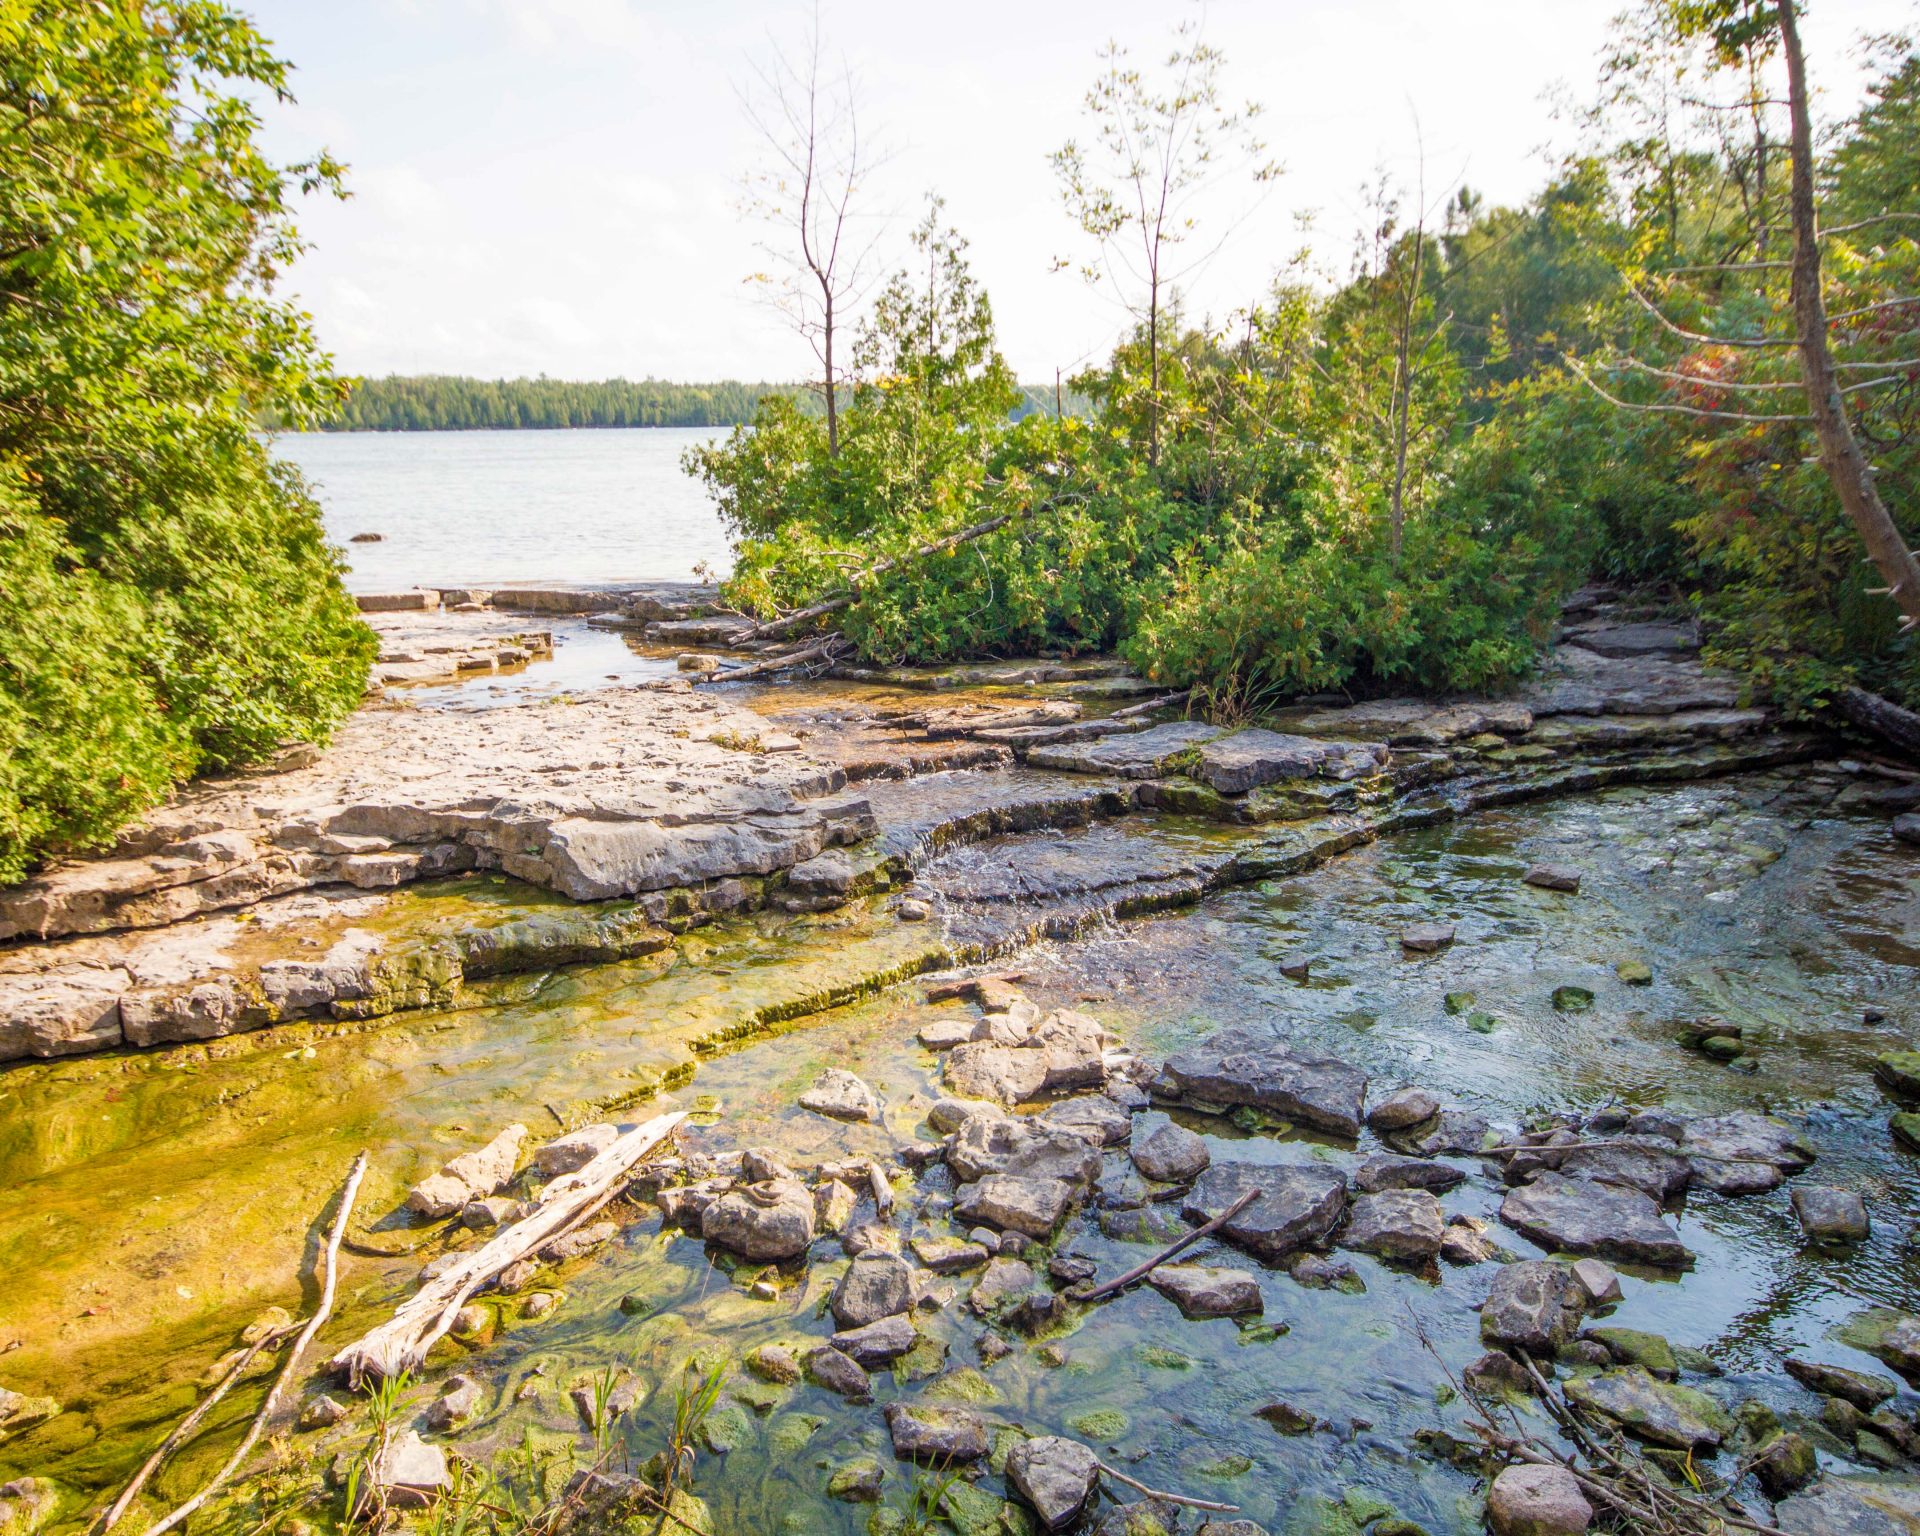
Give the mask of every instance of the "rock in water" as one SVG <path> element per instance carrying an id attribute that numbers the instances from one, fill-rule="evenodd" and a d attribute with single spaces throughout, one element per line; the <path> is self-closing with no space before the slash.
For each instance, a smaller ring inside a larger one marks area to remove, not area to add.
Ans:
<path id="1" fill-rule="evenodd" d="M 887 1317 L 866 1326 L 835 1333 L 829 1340 L 832 1347 L 862 1366 L 870 1368 L 890 1362 L 911 1351 L 920 1338 L 909 1316 L 902 1314 Z"/>
<path id="2" fill-rule="evenodd" d="M 1609 1138 L 1602 1144 L 1576 1146 L 1559 1158 L 1557 1167 L 1565 1176 L 1635 1189 L 1658 1202 L 1672 1199 L 1684 1191 L 1693 1175 L 1690 1163 L 1664 1138 L 1642 1135 L 1622 1135 Z"/>
<path id="3" fill-rule="evenodd" d="M 836 1285 L 830 1303 L 833 1315 L 843 1328 L 859 1328 L 910 1310 L 913 1296 L 913 1276 L 911 1267 L 899 1256 L 871 1249 L 855 1257 Z"/>
<path id="4" fill-rule="evenodd" d="M 1810 1390 L 1825 1396 L 1838 1397 L 1869 1413 L 1896 1395 L 1899 1387 L 1890 1379 L 1845 1368 L 1789 1357 L 1783 1363 L 1788 1374 Z"/>
<path id="5" fill-rule="evenodd" d="M 1349 1225 L 1341 1241 L 1345 1246 L 1389 1259 L 1418 1260 L 1433 1258 L 1439 1251 L 1446 1221 L 1438 1199 L 1423 1189 L 1389 1189 L 1360 1195 L 1353 1203 Z"/>
<path id="6" fill-rule="evenodd" d="M 483 1395 L 481 1384 L 466 1375 L 454 1375 L 443 1384 L 441 1396 L 430 1403 L 424 1415 L 429 1428 L 444 1433 L 463 1424 L 480 1408 Z"/>
<path id="7" fill-rule="evenodd" d="M 801 1108 L 832 1118 L 849 1121 L 874 1121 L 880 1118 L 879 1102 L 872 1089 L 858 1076 L 838 1068 L 828 1068 L 819 1075 L 810 1089 L 799 1098 Z"/>
<path id="8" fill-rule="evenodd" d="M 438 1447 L 429 1444 L 409 1428 L 397 1435 L 374 1461 L 367 1495 L 371 1499 L 375 1493 L 383 1493 L 389 1506 L 400 1508 L 423 1507 L 431 1503 L 452 1484 L 445 1453 Z"/>
<path id="9" fill-rule="evenodd" d="M 1680 1268 L 1690 1265 L 1692 1257 L 1652 1200 L 1638 1192 L 1607 1185 L 1572 1180 L 1544 1171 L 1531 1183 L 1511 1191 L 1501 1205 L 1500 1218 L 1507 1225 L 1546 1249 Z"/>
<path id="10" fill-rule="evenodd" d="M 1580 888 L 1582 873 L 1576 866 L 1553 863 L 1539 863 L 1530 867 L 1522 877 L 1525 883 L 1540 888 L 1564 892 L 1577 892 Z"/>
<path id="11" fill-rule="evenodd" d="M 1081 1190 L 1089 1188 L 1100 1172 L 1101 1160 L 1098 1151 L 1083 1137 L 1028 1118 L 975 1116 L 962 1125 L 947 1150 L 946 1162 L 957 1180 L 968 1183 L 997 1175 L 1066 1182 Z"/>
<path id="12" fill-rule="evenodd" d="M 1480 1316 L 1480 1331 L 1484 1342 L 1549 1357 L 1571 1337 L 1580 1317 L 1580 1295 L 1566 1266 L 1549 1261 L 1535 1260 L 1506 1264 L 1496 1275 Z"/>
<path id="13" fill-rule="evenodd" d="M 1366 1117 L 1369 1128 L 1382 1133 L 1409 1129 L 1434 1117 L 1440 1110 L 1440 1100 L 1429 1091 L 1417 1088 L 1407 1088 L 1398 1091 L 1373 1107 Z"/>
<path id="14" fill-rule="evenodd" d="M 1200 1136 L 1172 1122 L 1168 1122 L 1134 1145 L 1131 1152 L 1133 1163 L 1145 1178 L 1168 1183 L 1188 1183 L 1204 1171 L 1210 1162 L 1210 1154 L 1206 1143 Z"/>
<path id="15" fill-rule="evenodd" d="M 1409 927 L 1400 935 L 1400 944 L 1404 949 L 1419 953 L 1428 953 L 1440 950 L 1452 944 L 1455 937 L 1455 925 L 1443 923 L 1419 923 Z"/>
<path id="16" fill-rule="evenodd" d="M 1077 1136 L 1096 1146 L 1115 1146 L 1129 1139 L 1132 1133 L 1132 1115 L 1104 1095 L 1068 1099 L 1052 1106 L 1037 1118 L 1050 1129 Z"/>
<path id="17" fill-rule="evenodd" d="M 775 1180 L 730 1191 L 708 1205 L 701 1218 L 701 1234 L 707 1241 L 751 1259 L 769 1261 L 793 1258 L 804 1252 L 814 1239 L 815 1209 L 811 1192 L 797 1181 Z"/>
<path id="18" fill-rule="evenodd" d="M 1795 1215 L 1808 1239 L 1817 1243 L 1838 1243 L 1864 1240 L 1870 1233 L 1870 1224 L 1867 1209 L 1861 1197 L 1852 1191 L 1825 1186 L 1801 1186 L 1792 1191 L 1790 1202 Z"/>
<path id="19" fill-rule="evenodd" d="M 1213 1164 L 1200 1176 L 1182 1204 L 1182 1215 L 1197 1226 L 1222 1214 L 1248 1191 L 1257 1191 L 1258 1198 L 1219 1229 L 1220 1235 L 1266 1259 L 1276 1258 L 1327 1238 L 1339 1221 L 1346 1207 L 1346 1179 L 1338 1170 L 1315 1164 L 1268 1165 L 1231 1162 Z"/>
<path id="20" fill-rule="evenodd" d="M 1017 1232 L 1041 1241 L 1050 1237 L 1075 1199 L 1078 1187 L 1060 1180 L 994 1175 L 958 1187 L 955 1196 L 954 1212 L 965 1221 Z"/>
<path id="21" fill-rule="evenodd" d="M 1487 1523 L 1494 1536 L 1577 1536 L 1588 1529 L 1595 1513 L 1573 1474 L 1561 1466 L 1523 1464 L 1506 1467 L 1495 1479 L 1487 1496 Z"/>
<path id="22" fill-rule="evenodd" d="M 1774 1523 L 1791 1536 L 1911 1536 L 1920 1526 L 1920 1487 L 1910 1481 L 1837 1477 L 1829 1475 L 1808 1490 L 1783 1501 L 1775 1508 Z"/>
<path id="23" fill-rule="evenodd" d="M 853 1402 L 870 1402 L 872 1396 L 870 1379 L 866 1370 L 838 1349 L 827 1344 L 813 1350 L 806 1358 L 806 1373 L 821 1386 Z"/>
<path id="24" fill-rule="evenodd" d="M 1355 1173 L 1355 1186 L 1363 1192 L 1416 1189 L 1432 1191 L 1446 1191 L 1465 1181 L 1465 1173 L 1454 1166 L 1425 1159 L 1386 1154 L 1378 1154 L 1367 1159 Z"/>
<path id="25" fill-rule="evenodd" d="M 977 1414 L 965 1408 L 921 1403 L 894 1402 L 885 1409 L 885 1418 L 894 1452 L 898 1458 L 924 1461 L 938 1465 L 953 1465 L 978 1460 L 988 1452 L 986 1426 Z"/>
<path id="26" fill-rule="evenodd" d="M 1188 1318 L 1205 1319 L 1262 1313 L 1263 1304 L 1259 1283 L 1254 1275 L 1239 1269 L 1186 1264 L 1161 1266 L 1147 1275 L 1148 1284 L 1175 1303 Z"/>
<path id="27" fill-rule="evenodd" d="M 527 1132 L 525 1125 L 512 1124 L 484 1147 L 451 1160 L 441 1171 L 415 1186 L 406 1199 L 408 1209 L 434 1220 L 456 1214 L 474 1199 L 497 1193 L 513 1176 Z"/>
<path id="28" fill-rule="evenodd" d="M 1090 1448 L 1064 1437 L 1044 1436 L 1020 1442 L 1009 1454 L 1006 1466 L 1007 1480 L 1037 1514 L 1044 1529 L 1057 1530 L 1071 1523 L 1080 1513 L 1092 1495 L 1099 1476 L 1098 1462 Z"/>
<path id="29" fill-rule="evenodd" d="M 541 1146 L 535 1153 L 535 1163 L 543 1177 L 552 1178 L 576 1171 L 589 1163 L 618 1139 L 619 1133 L 617 1126 L 605 1123 L 590 1125 L 562 1136 Z"/>
<path id="30" fill-rule="evenodd" d="M 1269 1030 L 1233 1027 L 1167 1060 L 1160 1083 L 1174 1095 L 1217 1105 L 1248 1106 L 1349 1138 L 1358 1136 L 1368 1079 L 1362 1070 L 1337 1060 L 1298 1056 L 1288 1043 Z"/>
<path id="31" fill-rule="evenodd" d="M 1912 845 L 1920 845 L 1920 812 L 1907 812 L 1895 818 L 1892 824 L 1893 835 L 1898 839 Z"/>
<path id="32" fill-rule="evenodd" d="M 1010 1106 L 1038 1097 L 1046 1087 L 1048 1064 L 1046 1052 L 1023 1046 L 1009 1046 L 983 1042 L 962 1045 L 947 1052 L 943 1066 L 943 1079 L 949 1091 L 963 1098 L 989 1100 Z"/>
<path id="33" fill-rule="evenodd" d="M 1612 1418 L 1631 1433 L 1653 1444 L 1686 1450 L 1717 1447 L 1733 1427 L 1728 1415 L 1715 1400 L 1693 1389 L 1661 1381 L 1639 1366 L 1608 1369 L 1594 1376 L 1570 1378 L 1564 1390 L 1571 1401 Z"/>
<path id="34" fill-rule="evenodd" d="M 1786 1177 L 1812 1164 L 1816 1155 L 1795 1126 L 1777 1117 L 1743 1111 L 1688 1122 L 1679 1149 L 1689 1158 L 1695 1183 L 1721 1194 L 1734 1195 L 1762 1192 L 1778 1187 Z"/>

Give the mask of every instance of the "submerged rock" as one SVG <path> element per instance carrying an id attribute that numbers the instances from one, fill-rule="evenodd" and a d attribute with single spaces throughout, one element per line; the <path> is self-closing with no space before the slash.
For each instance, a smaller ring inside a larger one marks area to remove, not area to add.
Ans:
<path id="1" fill-rule="evenodd" d="M 819 1075 L 812 1086 L 799 1099 L 800 1107 L 831 1118 L 850 1121 L 874 1121 L 880 1118 L 879 1102 L 872 1089 L 855 1074 L 836 1068 L 828 1068 Z"/>
<path id="2" fill-rule="evenodd" d="M 1070 1524 L 1088 1503 L 1099 1480 L 1099 1465 L 1093 1451 L 1078 1442 L 1059 1436 L 1040 1436 L 1017 1444 L 1007 1458 L 1006 1475 L 1009 1483 L 1034 1510 L 1046 1530 L 1055 1530 Z"/>
<path id="3" fill-rule="evenodd" d="M 1551 1251 L 1600 1256 L 1676 1268 L 1688 1266 L 1693 1258 L 1650 1198 L 1630 1189 L 1569 1179 L 1544 1171 L 1531 1183 L 1511 1191 L 1501 1205 L 1500 1218 L 1506 1225 Z"/>
<path id="4" fill-rule="evenodd" d="M 1297 1055 L 1289 1044 L 1270 1031 L 1251 1028 L 1226 1029 L 1167 1060 L 1160 1085 L 1171 1095 L 1217 1105 L 1253 1107 L 1322 1130 L 1348 1137 L 1358 1137 L 1368 1078 L 1361 1069 L 1336 1060 Z"/>
<path id="5" fill-rule="evenodd" d="M 1683 1193 L 1692 1176 L 1691 1164 L 1668 1140 L 1654 1136 L 1623 1134 L 1597 1144 L 1576 1145 L 1558 1158 L 1557 1167 L 1566 1176 L 1638 1190 L 1659 1203 Z"/>
<path id="6" fill-rule="evenodd" d="M 1400 942 L 1403 949 L 1421 953 L 1437 951 L 1453 944 L 1455 936 L 1455 925 L 1448 923 L 1419 923 L 1410 926 L 1401 933 Z"/>
<path id="7" fill-rule="evenodd" d="M 713 1201 L 701 1215 L 701 1233 L 706 1240 L 752 1260 L 771 1261 L 797 1257 L 811 1244 L 815 1231 L 815 1206 L 811 1191 L 797 1181 L 776 1180 L 732 1190 Z"/>
<path id="8" fill-rule="evenodd" d="M 535 1164 L 544 1177 L 553 1178 L 576 1171 L 585 1166 L 619 1138 L 619 1128 L 610 1124 L 594 1124 L 569 1133 L 544 1144 L 535 1152 Z"/>
<path id="9" fill-rule="evenodd" d="M 1252 1203 L 1218 1229 L 1222 1237 L 1267 1259 L 1277 1258 L 1326 1238 L 1338 1223 L 1346 1208 L 1346 1178 L 1340 1171 L 1317 1164 L 1268 1165 L 1218 1161 L 1203 1172 L 1183 1202 L 1181 1215 L 1197 1226 L 1218 1217 L 1250 1190 L 1258 1194 Z"/>
<path id="10" fill-rule="evenodd" d="M 869 1402 L 872 1396 L 871 1382 L 867 1371 L 849 1356 L 831 1345 L 821 1345 L 806 1356 L 806 1373 L 821 1386 L 853 1402 Z"/>
<path id="11" fill-rule="evenodd" d="M 1732 1419 L 1718 1403 L 1698 1390 L 1661 1381 L 1639 1366 L 1613 1368 L 1589 1377 L 1573 1377 L 1564 1388 L 1569 1400 L 1615 1420 L 1631 1433 L 1654 1444 L 1684 1450 L 1717 1447 L 1732 1430 Z"/>
<path id="12" fill-rule="evenodd" d="M 366 1494 L 369 1502 L 382 1495 L 387 1506 L 397 1508 L 418 1508 L 430 1504 L 451 1485 L 452 1479 L 444 1451 L 424 1441 L 415 1431 L 408 1429 L 397 1434 L 372 1462 Z"/>
<path id="13" fill-rule="evenodd" d="M 1257 1314 L 1264 1309 L 1258 1278 L 1244 1270 L 1189 1264 L 1169 1264 L 1152 1271 L 1147 1278 L 1148 1284 L 1172 1301 L 1188 1318 L 1201 1319 Z"/>
<path id="14" fill-rule="evenodd" d="M 1814 1486 L 1777 1504 L 1773 1522 L 1790 1536 L 1913 1536 L 1920 1528 L 1920 1485 L 1910 1480 L 1852 1478 L 1827 1476 Z"/>
<path id="15" fill-rule="evenodd" d="M 429 1429 L 444 1433 L 463 1424 L 479 1410 L 483 1399 L 483 1390 L 479 1382 L 465 1375 L 456 1375 L 447 1379 L 442 1388 L 441 1395 L 428 1405 L 424 1416 Z"/>
<path id="16" fill-rule="evenodd" d="M 913 1273 L 910 1266 L 898 1256 L 874 1250 L 856 1256 L 836 1284 L 830 1303 L 832 1314 L 843 1328 L 859 1328 L 909 1310 L 913 1299 Z"/>

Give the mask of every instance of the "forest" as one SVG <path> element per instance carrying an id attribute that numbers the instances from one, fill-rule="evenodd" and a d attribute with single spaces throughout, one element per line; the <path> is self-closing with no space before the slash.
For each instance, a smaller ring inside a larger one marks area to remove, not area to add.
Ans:
<path id="1" fill-rule="evenodd" d="M 323 424 L 328 431 L 401 431 L 688 427 L 734 426 L 751 421 L 761 399 L 778 396 L 791 399 L 804 414 L 824 414 L 824 401 L 810 384 L 725 381 L 694 385 L 655 380 L 574 382 L 544 378 L 488 380 L 446 375 L 391 376 L 354 381 L 344 403 Z M 1054 409 L 1053 386 L 1025 387 L 1016 415 Z"/>

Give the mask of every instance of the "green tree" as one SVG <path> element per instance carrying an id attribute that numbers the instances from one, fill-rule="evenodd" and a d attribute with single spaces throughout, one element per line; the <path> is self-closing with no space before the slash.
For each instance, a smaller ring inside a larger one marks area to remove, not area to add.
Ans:
<path id="1" fill-rule="evenodd" d="M 341 169 L 328 158 L 277 166 L 260 151 L 250 90 L 285 95 L 288 68 L 242 16 L 208 0 L 107 0 L 87 5 L 0 0 L 0 764 L 0 879 L 15 879 L 48 853 L 105 843 L 118 825 L 194 770 L 254 759 L 292 737 L 322 737 L 361 696 L 375 643 L 340 586 L 338 565 L 307 489 L 254 438 L 260 416 L 310 425 L 341 395 L 300 314 L 271 296 L 272 282 L 300 246 L 288 207 L 292 189 L 337 190 Z"/>

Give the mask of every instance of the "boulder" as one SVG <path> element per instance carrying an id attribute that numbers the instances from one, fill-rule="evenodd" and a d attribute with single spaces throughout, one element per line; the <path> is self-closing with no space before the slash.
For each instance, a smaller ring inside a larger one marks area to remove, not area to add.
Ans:
<path id="1" fill-rule="evenodd" d="M 1814 1243 L 1842 1243 L 1863 1240 L 1870 1234 L 1870 1221 L 1864 1201 L 1853 1191 L 1824 1186 L 1799 1186 L 1792 1191 L 1790 1201 L 1794 1214 L 1807 1238 Z"/>
<path id="2" fill-rule="evenodd" d="M 1463 1182 L 1466 1176 L 1463 1171 L 1451 1165 L 1424 1159 L 1387 1154 L 1378 1154 L 1367 1159 L 1355 1173 L 1355 1187 L 1367 1193 L 1389 1190 L 1414 1190 L 1445 1191 Z"/>
<path id="3" fill-rule="evenodd" d="M 1790 1536 L 1914 1536 L 1920 1529 L 1920 1485 L 1910 1480 L 1846 1478 L 1829 1475 L 1810 1488 L 1778 1503 L 1774 1512 L 1774 1524 Z"/>
<path id="4" fill-rule="evenodd" d="M 909 1315 L 900 1314 L 886 1317 L 866 1326 L 836 1332 L 829 1339 L 830 1346 L 863 1367 L 869 1368 L 888 1363 L 911 1351 L 920 1338 Z"/>
<path id="5" fill-rule="evenodd" d="M 587 1126 L 545 1143 L 535 1152 L 535 1164 L 542 1176 L 550 1179 L 579 1170 L 612 1145 L 619 1138 L 618 1126 L 601 1123 Z"/>
<path id="6" fill-rule="evenodd" d="M 1425 1190 L 1396 1188 L 1361 1195 L 1353 1202 L 1348 1225 L 1341 1239 L 1344 1246 L 1389 1259 L 1414 1261 L 1429 1259 L 1439 1253 L 1445 1224 L 1444 1215 L 1437 1199 Z"/>
<path id="7" fill-rule="evenodd" d="M 998 1175 L 1066 1182 L 1084 1190 L 1098 1177 L 1101 1166 L 1100 1153 L 1083 1137 L 1045 1123 L 1041 1119 L 975 1117 L 961 1127 L 947 1148 L 946 1161 L 956 1180 L 970 1182 Z"/>
<path id="8" fill-rule="evenodd" d="M 451 1160 L 436 1174 L 416 1185 L 407 1195 L 406 1208 L 434 1220 L 453 1215 L 477 1198 L 495 1194 L 512 1179 L 527 1132 L 525 1125 L 512 1124 L 484 1147 Z"/>
<path id="9" fill-rule="evenodd" d="M 1170 1120 L 1133 1145 L 1131 1152 L 1132 1162 L 1143 1176 L 1152 1180 L 1170 1183 L 1188 1183 L 1205 1170 L 1210 1161 L 1210 1154 L 1204 1138 Z"/>
<path id="10" fill-rule="evenodd" d="M 1571 1338 L 1581 1313 L 1580 1294 L 1566 1266 L 1549 1261 L 1532 1260 L 1506 1264 L 1496 1274 L 1480 1315 L 1480 1333 L 1485 1343 L 1549 1357 Z"/>
<path id="11" fill-rule="evenodd" d="M 1897 1384 L 1888 1378 L 1803 1359 L 1789 1358 L 1782 1363 L 1788 1374 L 1810 1390 L 1824 1396 L 1837 1397 L 1868 1413 L 1895 1396 L 1898 1390 Z"/>
<path id="12" fill-rule="evenodd" d="M 862 1403 L 871 1401 L 872 1393 L 870 1378 L 866 1370 L 844 1353 L 830 1345 L 822 1345 L 807 1354 L 805 1367 L 807 1375 L 819 1385 L 853 1402 Z"/>
<path id="13" fill-rule="evenodd" d="M 1672 1142 L 1661 1137 L 1629 1134 L 1612 1137 L 1598 1144 L 1576 1145 L 1558 1158 L 1557 1167 L 1565 1176 L 1637 1190 L 1659 1203 L 1674 1198 L 1686 1189 L 1692 1173 L 1690 1162 L 1675 1149 Z"/>
<path id="14" fill-rule="evenodd" d="M 879 1102 L 872 1089 L 855 1074 L 836 1068 L 827 1068 L 798 1100 L 801 1108 L 832 1118 L 847 1121 L 877 1121 L 880 1117 Z"/>
<path id="15" fill-rule="evenodd" d="M 1032 1507 L 1044 1530 L 1056 1530 L 1072 1523 L 1084 1509 L 1099 1482 L 1099 1464 L 1093 1452 L 1079 1442 L 1059 1436 L 1043 1436 L 1021 1441 L 1008 1455 L 1005 1474 L 1010 1485 Z"/>
<path id="16" fill-rule="evenodd" d="M 1318 1164 L 1269 1165 L 1218 1161 L 1202 1173 L 1182 1203 L 1182 1215 L 1197 1226 L 1219 1216 L 1250 1189 L 1259 1197 L 1218 1229 L 1221 1236 L 1263 1258 L 1272 1259 L 1324 1240 L 1339 1222 L 1346 1206 L 1346 1179 L 1340 1171 Z"/>
<path id="17" fill-rule="evenodd" d="M 1578 1536 L 1589 1528 L 1595 1513 L 1575 1476 L 1563 1466 L 1520 1464 L 1504 1468 L 1494 1479 L 1487 1496 L 1487 1524 L 1493 1536 Z"/>
<path id="18" fill-rule="evenodd" d="M 798 1177 L 795 1171 L 783 1162 L 772 1149 L 763 1147 L 749 1147 L 740 1156 L 740 1176 L 743 1183 L 754 1184 L 778 1179 L 792 1180 Z"/>
<path id="19" fill-rule="evenodd" d="M 1034 1030 L 1028 1045 L 1044 1054 L 1046 1071 L 1043 1085 L 1046 1091 L 1061 1092 L 1101 1087 L 1106 1077 L 1105 1057 L 1112 1038 L 1100 1023 L 1087 1015 L 1066 1009 L 1048 1015 Z"/>
<path id="20" fill-rule="evenodd" d="M 843 1328 L 860 1328 L 909 1310 L 913 1299 L 913 1271 L 901 1257 L 872 1249 L 855 1257 L 836 1285 L 830 1300 L 831 1313 Z"/>
<path id="21" fill-rule="evenodd" d="M 1592 1376 L 1570 1378 L 1564 1389 L 1569 1401 L 1613 1419 L 1633 1435 L 1656 1445 L 1682 1450 L 1715 1449 L 1732 1430 L 1731 1419 L 1719 1404 L 1698 1390 L 1659 1380 L 1639 1366 L 1613 1368 Z"/>
<path id="22" fill-rule="evenodd" d="M 964 1098 L 989 1100 L 1010 1106 L 1036 1098 L 1046 1089 L 1048 1061 L 1046 1052 L 1024 1046 L 1008 1046 L 982 1042 L 963 1045 L 948 1052 L 943 1063 L 943 1079 L 949 1091 Z"/>
<path id="23" fill-rule="evenodd" d="M 981 1223 L 1003 1230 L 1012 1230 L 1036 1239 L 1049 1238 L 1080 1191 L 1079 1187 L 1060 1180 L 1000 1175 L 994 1175 L 960 1186 L 955 1193 L 955 1214 L 968 1223 Z"/>
<path id="24" fill-rule="evenodd" d="M 1548 1250 L 1646 1263 L 1671 1268 L 1687 1267 L 1693 1258 L 1652 1200 L 1634 1190 L 1574 1180 L 1545 1171 L 1531 1183 L 1511 1191 L 1501 1205 L 1500 1218 L 1508 1226 Z"/>
<path id="25" fill-rule="evenodd" d="M 1427 1090 L 1409 1087 L 1398 1091 L 1376 1104 L 1367 1114 L 1366 1121 L 1370 1128 L 1381 1133 L 1404 1130 L 1420 1124 L 1434 1117 L 1441 1108 L 1439 1098 Z"/>
<path id="26" fill-rule="evenodd" d="M 1362 1070 L 1337 1060 L 1297 1055 L 1288 1043 L 1269 1030 L 1242 1027 L 1225 1030 L 1167 1060 L 1160 1085 L 1178 1096 L 1217 1105 L 1254 1107 L 1323 1131 L 1349 1137 L 1358 1137 L 1368 1078 Z"/>
<path id="27" fill-rule="evenodd" d="M 1895 838 L 1912 845 L 1920 845 L 1920 812 L 1907 812 L 1895 818 L 1891 825 L 1891 829 Z"/>
<path id="28" fill-rule="evenodd" d="M 1815 1160 L 1815 1154 L 1794 1125 L 1776 1117 L 1744 1111 L 1688 1122 L 1679 1147 L 1690 1161 L 1694 1183 L 1718 1193 L 1732 1195 L 1762 1192 L 1778 1187 L 1788 1175 L 1801 1171 Z"/>
<path id="29" fill-rule="evenodd" d="M 1069 1099 L 1053 1105 L 1036 1118 L 1048 1128 L 1078 1136 L 1095 1146 L 1114 1146 L 1126 1141 L 1132 1135 L 1132 1115 L 1104 1095 Z"/>
<path id="30" fill-rule="evenodd" d="M 774 1180 L 733 1190 L 712 1201 L 701 1215 L 701 1232 L 706 1241 L 756 1261 L 778 1261 L 805 1253 L 815 1234 L 815 1207 L 811 1191 L 795 1180 Z"/>
<path id="31" fill-rule="evenodd" d="M 1229 1267 L 1215 1267 L 1192 1264 L 1168 1264 L 1149 1273 L 1148 1284 L 1172 1301 L 1189 1318 L 1202 1319 L 1257 1314 L 1264 1308 L 1258 1279 L 1249 1272 Z"/>
<path id="32" fill-rule="evenodd" d="M 1580 888 L 1582 872 L 1575 866 L 1556 863 L 1538 863 L 1527 869 L 1522 878 L 1525 883 L 1539 888 L 1564 892 L 1577 892 Z"/>
<path id="33" fill-rule="evenodd" d="M 986 1427 L 979 1415 L 963 1407 L 916 1403 L 895 1402 L 886 1406 L 885 1419 L 894 1452 L 898 1458 L 923 1461 L 944 1467 L 975 1461 L 985 1456 L 989 1448 Z"/>

